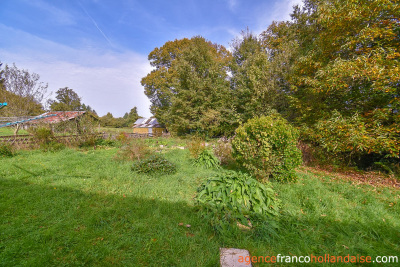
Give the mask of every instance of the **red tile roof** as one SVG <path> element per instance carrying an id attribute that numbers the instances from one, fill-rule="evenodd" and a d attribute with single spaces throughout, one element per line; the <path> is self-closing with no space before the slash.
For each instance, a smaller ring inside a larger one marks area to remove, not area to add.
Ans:
<path id="1" fill-rule="evenodd" d="M 39 116 L 44 116 L 49 115 L 56 114 L 56 116 L 46 117 L 48 118 L 40 119 L 29 123 L 48 123 L 52 124 L 53 123 L 57 123 L 74 119 L 86 113 L 86 111 L 50 111 L 52 112 L 47 112 Z"/>

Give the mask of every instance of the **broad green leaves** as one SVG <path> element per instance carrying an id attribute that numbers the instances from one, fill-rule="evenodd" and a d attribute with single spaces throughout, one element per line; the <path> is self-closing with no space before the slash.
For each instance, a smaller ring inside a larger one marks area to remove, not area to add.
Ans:
<path id="1" fill-rule="evenodd" d="M 203 206 L 213 216 L 214 224 L 219 225 L 223 224 L 232 220 L 237 220 L 244 225 L 248 225 L 251 217 L 264 217 L 279 216 L 279 209 L 280 201 L 276 198 L 275 193 L 268 184 L 264 184 L 260 183 L 246 174 L 239 172 L 229 171 L 225 171 L 210 178 L 198 188 L 198 193 L 196 197 L 197 203 Z"/>

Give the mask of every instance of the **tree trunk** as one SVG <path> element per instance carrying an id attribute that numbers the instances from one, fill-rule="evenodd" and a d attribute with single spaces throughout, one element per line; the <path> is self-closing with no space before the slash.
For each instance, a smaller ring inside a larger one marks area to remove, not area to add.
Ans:
<path id="1" fill-rule="evenodd" d="M 15 127 L 14 133 L 15 137 L 17 135 L 19 130 L 20 130 L 21 124 L 17 124 Z"/>

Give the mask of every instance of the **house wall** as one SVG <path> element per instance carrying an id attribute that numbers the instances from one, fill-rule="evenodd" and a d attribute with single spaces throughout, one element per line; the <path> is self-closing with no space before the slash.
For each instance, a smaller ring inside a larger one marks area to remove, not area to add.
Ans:
<path id="1" fill-rule="evenodd" d="M 133 133 L 144 134 L 148 134 L 149 132 L 149 128 L 133 128 Z M 161 136 L 162 134 L 165 130 L 165 128 L 152 128 L 152 134 L 155 136 Z"/>
<path id="2" fill-rule="evenodd" d="M 146 134 L 148 133 L 148 128 L 133 128 L 133 133 Z"/>
<path id="3" fill-rule="evenodd" d="M 165 130 L 164 128 L 153 128 L 153 135 L 156 136 L 161 136 L 162 134 Z"/>

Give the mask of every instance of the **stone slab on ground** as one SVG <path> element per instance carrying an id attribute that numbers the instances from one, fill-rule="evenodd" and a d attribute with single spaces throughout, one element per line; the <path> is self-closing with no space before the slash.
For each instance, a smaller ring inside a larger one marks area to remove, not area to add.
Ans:
<path id="1" fill-rule="evenodd" d="M 220 263 L 221 267 L 247 267 L 252 266 L 250 262 L 250 255 L 248 251 L 248 250 L 243 249 L 229 248 L 220 248 Z"/>

